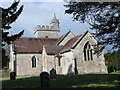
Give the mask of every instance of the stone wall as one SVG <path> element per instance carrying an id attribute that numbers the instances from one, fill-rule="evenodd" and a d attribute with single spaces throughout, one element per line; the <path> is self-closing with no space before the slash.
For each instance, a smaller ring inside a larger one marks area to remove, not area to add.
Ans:
<path id="1" fill-rule="evenodd" d="M 56 69 L 55 64 L 56 64 L 55 61 L 54 55 L 48 55 L 46 59 L 47 59 L 47 70 L 49 73 L 52 68 Z"/>
<path id="2" fill-rule="evenodd" d="M 30 75 L 39 75 L 42 70 L 42 65 L 41 54 L 17 54 L 16 63 L 17 68 L 16 66 L 16 72 L 17 76 Z M 32 58 L 34 55 L 37 59 L 37 63 L 36 61 L 37 65 L 36 63 L 36 68 L 32 68 Z"/>
<path id="3" fill-rule="evenodd" d="M 90 43 L 92 48 L 93 48 L 92 45 L 98 42 L 92 37 L 91 38 L 91 34 L 90 33 L 86 33 L 88 34 L 81 40 L 83 41 L 79 41 L 81 42 L 74 48 L 76 49 L 73 49 L 73 53 L 75 58 L 76 58 L 77 62 L 77 66 L 78 72 L 79 74 L 90 73 L 107 73 L 107 67 L 105 65 L 105 61 L 104 56 L 102 51 L 102 56 L 101 54 L 98 58 L 96 54 L 93 54 L 93 60 L 85 61 L 84 58 L 84 54 L 83 49 L 86 42 L 89 41 L 89 43 Z"/>
<path id="4" fill-rule="evenodd" d="M 61 59 L 61 64 L 62 70 L 62 74 L 66 74 L 65 75 L 74 73 L 74 66 L 75 68 L 74 63 L 74 57 L 72 52 L 67 52 L 62 54 L 63 57 Z"/>
<path id="5" fill-rule="evenodd" d="M 40 30 L 35 33 L 35 37 L 46 38 L 57 38 L 61 35 L 59 35 L 59 31 L 53 31 L 55 30 L 51 31 L 53 30 L 48 30 L 44 31 Z"/>
<path id="6" fill-rule="evenodd" d="M 16 68 L 17 76 L 32 75 L 39 75 L 43 70 L 44 72 L 43 68 L 43 64 L 45 64 L 47 68 L 47 69 L 44 70 L 47 71 L 49 73 L 51 72 L 49 71 L 53 68 L 56 70 L 57 74 L 63 74 L 58 71 L 64 70 L 62 69 L 58 66 L 58 58 L 57 58 L 53 55 L 46 55 L 45 59 L 43 59 L 42 58 L 42 54 L 17 54 L 17 60 L 16 65 L 17 67 Z M 36 64 L 37 62 L 36 68 L 32 68 L 32 62 L 31 61 L 33 56 L 37 57 L 37 61 Z M 44 63 L 43 63 L 43 60 L 46 60 L 48 62 Z M 62 66 L 62 61 L 61 64 Z"/>

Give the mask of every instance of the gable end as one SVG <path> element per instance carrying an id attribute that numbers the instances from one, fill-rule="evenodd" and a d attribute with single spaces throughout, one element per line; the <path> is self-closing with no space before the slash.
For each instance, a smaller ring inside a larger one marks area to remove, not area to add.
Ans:
<path id="1" fill-rule="evenodd" d="M 72 47 L 73 50 L 84 37 L 88 32 L 87 30 L 80 38 Z"/>

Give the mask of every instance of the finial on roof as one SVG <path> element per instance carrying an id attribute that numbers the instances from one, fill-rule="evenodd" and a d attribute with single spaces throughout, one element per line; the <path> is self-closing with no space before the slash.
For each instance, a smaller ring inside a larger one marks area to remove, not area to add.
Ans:
<path id="1" fill-rule="evenodd" d="M 54 20 L 58 20 L 56 18 L 56 13 L 54 11 Z"/>
<path id="2" fill-rule="evenodd" d="M 56 13 L 54 11 L 54 16 L 56 16 Z"/>

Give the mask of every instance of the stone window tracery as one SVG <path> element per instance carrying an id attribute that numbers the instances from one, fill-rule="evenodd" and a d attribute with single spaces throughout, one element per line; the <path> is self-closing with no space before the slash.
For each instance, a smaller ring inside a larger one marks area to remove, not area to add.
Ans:
<path id="1" fill-rule="evenodd" d="M 89 60 L 93 60 L 92 49 L 90 44 L 88 43 L 90 42 L 87 42 L 84 47 L 84 59 L 85 61 Z"/>

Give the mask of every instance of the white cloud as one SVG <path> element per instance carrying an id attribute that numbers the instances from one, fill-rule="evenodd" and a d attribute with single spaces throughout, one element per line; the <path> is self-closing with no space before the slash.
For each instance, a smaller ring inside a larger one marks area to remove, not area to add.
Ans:
<path id="1" fill-rule="evenodd" d="M 65 10 L 64 3 L 60 2 L 41 2 L 43 3 L 37 2 L 38 3 L 34 2 L 35 3 L 31 2 L 21 2 L 19 5 L 19 6 L 24 5 L 24 7 L 23 11 L 17 20 L 12 26 L 13 26 L 11 30 L 11 34 L 13 34 L 19 32 L 21 30 L 25 29 L 25 33 L 24 36 L 35 36 L 33 35 L 34 33 L 34 29 L 36 26 L 37 25 L 49 25 L 51 19 L 53 19 L 53 15 L 55 11 L 57 19 L 59 19 L 60 23 L 61 34 L 63 34 L 67 32 L 70 28 L 72 32 L 76 34 L 79 34 L 83 32 L 87 29 L 88 29 L 88 25 L 86 24 L 80 24 L 80 23 L 75 21 L 73 22 L 71 17 L 73 16 L 71 15 L 69 15 L 65 14 Z"/>

